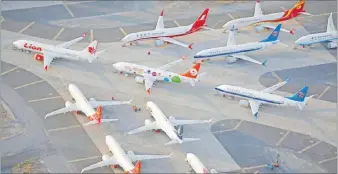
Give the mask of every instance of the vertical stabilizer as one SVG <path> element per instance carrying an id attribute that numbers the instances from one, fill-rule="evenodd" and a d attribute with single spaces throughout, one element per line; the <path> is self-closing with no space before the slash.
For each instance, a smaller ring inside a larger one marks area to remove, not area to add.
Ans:
<path id="1" fill-rule="evenodd" d="M 255 9 L 254 14 L 255 18 L 256 16 L 260 16 L 264 14 L 263 13 L 261 9 L 260 2 L 260 0 L 256 0 Z"/>
<path id="2" fill-rule="evenodd" d="M 159 15 L 156 27 L 156 30 L 160 29 L 164 29 L 164 20 L 163 22 L 164 9 L 162 9 L 160 16 Z"/>
<path id="3" fill-rule="evenodd" d="M 236 45 L 235 32 L 235 26 L 233 25 L 229 33 L 227 44 L 227 46 L 234 45 Z"/>
<path id="4" fill-rule="evenodd" d="M 327 28 L 327 32 L 330 33 L 337 32 L 334 25 L 332 16 L 332 12 L 331 11 L 329 18 L 328 19 Z"/>

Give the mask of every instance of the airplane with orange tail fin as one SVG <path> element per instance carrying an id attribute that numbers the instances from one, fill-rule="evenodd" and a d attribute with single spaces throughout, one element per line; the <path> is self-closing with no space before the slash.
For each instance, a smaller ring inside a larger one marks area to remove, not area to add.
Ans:
<path id="1" fill-rule="evenodd" d="M 114 69 L 121 73 L 132 74 L 136 75 L 135 80 L 138 83 L 144 83 L 145 85 L 146 91 L 150 96 L 150 90 L 153 85 L 154 85 L 155 81 L 161 81 L 175 83 L 187 82 L 191 84 L 191 86 L 195 86 L 196 82 L 198 82 L 200 77 L 206 73 L 203 73 L 199 75 L 200 66 L 200 62 L 199 62 L 195 64 L 188 70 L 185 73 L 179 74 L 167 71 L 170 67 L 180 62 L 186 58 L 182 58 L 177 60 L 158 68 L 151 68 L 146 66 L 130 63 L 124 62 L 120 62 L 113 64 Z"/>
<path id="2" fill-rule="evenodd" d="M 87 99 L 77 86 L 73 84 L 69 84 L 68 86 L 68 90 L 71 95 L 76 102 L 74 103 L 68 101 L 65 103 L 65 107 L 52 112 L 47 114 L 45 117 L 45 119 L 48 117 L 63 113 L 72 112 L 76 112 L 80 111 L 84 113 L 90 121 L 89 122 L 84 124 L 84 126 L 95 124 L 99 124 L 107 122 L 117 121 L 119 119 L 102 119 L 102 107 L 105 106 L 117 105 L 130 104 L 132 100 L 128 101 L 97 101 L 93 98 L 90 98 L 89 101 Z M 95 112 L 94 108 L 98 108 Z"/>
<path id="3" fill-rule="evenodd" d="M 29 53 L 31 52 L 35 53 L 34 58 L 38 61 L 43 61 L 44 67 L 44 68 L 47 72 L 49 65 L 52 64 L 53 60 L 60 58 L 72 60 L 84 60 L 89 62 L 90 64 L 94 60 L 98 59 L 99 55 L 105 51 L 103 50 L 97 52 L 98 41 L 96 40 L 89 44 L 86 48 L 81 51 L 74 50 L 68 49 L 70 46 L 80 41 L 85 38 L 86 34 L 86 33 L 82 35 L 82 36 L 72 40 L 55 46 L 53 45 L 27 40 L 19 40 L 12 42 L 15 47 L 15 48 Z"/>
<path id="4" fill-rule="evenodd" d="M 259 32 L 265 29 L 265 28 L 270 29 L 275 29 L 278 24 L 278 23 L 292 19 L 302 14 L 303 15 L 307 15 L 311 16 L 312 15 L 304 11 L 305 0 L 298 0 L 298 2 L 290 9 L 283 12 L 276 13 L 264 14 L 263 13 L 260 6 L 260 0 L 256 0 L 255 10 L 254 15 L 253 17 L 247 17 L 235 19 L 232 20 L 227 22 L 223 27 L 225 31 L 229 31 L 232 29 L 232 25 L 236 27 L 235 30 L 239 30 L 241 28 L 250 26 L 254 26 L 256 32 Z M 294 30 L 292 29 L 290 30 L 281 28 L 281 31 L 291 33 L 289 34 L 294 34 Z M 270 23 L 277 23 L 277 25 L 274 25 Z"/>
<path id="5" fill-rule="evenodd" d="M 129 173 L 140 174 L 141 170 L 141 161 L 143 160 L 160 159 L 169 158 L 171 157 L 173 153 L 169 155 L 136 155 L 131 151 L 125 152 L 119 144 L 112 136 L 108 135 L 105 138 L 106 144 L 111 152 L 113 153 L 113 156 L 106 155 L 106 154 L 102 156 L 102 161 L 84 168 L 81 172 L 82 173 L 89 170 L 106 166 L 111 166 L 109 167 L 116 168 L 118 164 L 126 173 Z M 134 162 L 136 161 L 135 167 L 132 163 Z"/>
<path id="6" fill-rule="evenodd" d="M 192 44 L 186 44 L 172 38 L 187 35 L 198 31 L 202 29 L 209 29 L 205 23 L 207 19 L 209 10 L 207 7 L 203 12 L 197 19 L 194 23 L 187 26 L 182 26 L 171 28 L 165 28 L 164 25 L 163 15 L 164 13 L 163 8 L 157 22 L 156 28 L 154 30 L 137 32 L 138 33 L 132 33 L 125 36 L 121 41 L 124 42 L 123 46 L 125 46 L 127 42 L 131 44 L 141 40 L 147 40 L 151 39 L 156 40 L 156 45 L 158 46 L 163 45 L 165 41 L 166 42 L 178 45 L 184 47 L 192 49 Z"/>

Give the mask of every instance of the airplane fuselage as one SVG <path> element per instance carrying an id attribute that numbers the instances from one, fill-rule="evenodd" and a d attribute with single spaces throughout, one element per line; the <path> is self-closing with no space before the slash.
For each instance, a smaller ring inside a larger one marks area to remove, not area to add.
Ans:
<path id="1" fill-rule="evenodd" d="M 40 54 L 43 54 L 44 50 L 45 52 L 49 52 L 58 55 L 58 58 L 63 58 L 73 60 L 88 60 L 88 56 L 79 51 L 72 50 L 54 46 L 53 45 L 45 44 L 37 42 L 25 40 L 19 40 L 15 42 L 14 43 L 17 48 L 29 51 Z"/>
<path id="2" fill-rule="evenodd" d="M 146 66 L 140 65 L 124 62 L 120 62 L 115 64 L 114 63 L 114 67 L 117 71 L 124 72 L 130 74 L 134 74 L 137 76 L 141 76 L 143 77 L 148 75 L 149 76 L 150 75 L 158 80 L 166 82 L 178 83 L 185 82 L 189 82 L 190 79 L 187 77 L 182 76 L 176 73 L 171 72 L 162 70 L 157 68 L 151 68 Z"/>
<path id="3" fill-rule="evenodd" d="M 120 167 L 122 167 L 124 171 L 129 172 L 133 170 L 134 168 L 134 166 L 131 160 L 119 144 L 112 136 L 106 136 L 106 143 L 110 151 L 113 153 L 114 157 L 118 162 Z"/>
<path id="4" fill-rule="evenodd" d="M 202 162 L 196 157 L 197 156 L 191 153 L 187 153 L 186 158 L 187 161 L 190 165 L 193 170 L 197 173 L 209 173 L 209 172 Z"/>
<path id="5" fill-rule="evenodd" d="M 81 109 L 82 112 L 86 114 L 87 117 L 92 116 L 96 113 L 94 109 L 89 103 L 87 99 L 77 86 L 73 84 L 69 84 L 68 88 L 69 92 L 74 99 L 75 99 L 77 107 Z"/>
<path id="6" fill-rule="evenodd" d="M 195 58 L 200 59 L 213 57 L 220 56 L 231 56 L 232 54 L 236 54 L 250 52 L 259 50 L 264 49 L 264 48 L 278 43 L 280 41 L 278 40 L 271 42 L 255 42 L 242 44 L 236 45 L 232 45 L 224 47 L 220 47 L 203 50 L 197 53 L 194 57 Z"/>
<path id="7" fill-rule="evenodd" d="M 157 105 L 152 102 L 147 102 L 147 108 L 148 110 L 152 115 L 156 121 L 156 125 L 157 124 L 161 127 L 162 131 L 163 131 L 167 134 L 170 139 L 176 141 L 180 143 L 182 143 L 182 141 L 179 137 L 177 132 L 173 125 L 172 125 L 170 121 L 164 114 Z"/>
<path id="8" fill-rule="evenodd" d="M 327 42 L 337 41 L 337 32 L 329 33 L 330 32 L 325 32 L 323 33 L 319 33 L 307 35 L 302 37 L 295 41 L 296 44 L 298 45 L 305 46 L 318 43 Z"/>
<path id="9" fill-rule="evenodd" d="M 284 97 L 273 94 L 260 92 L 255 90 L 248 89 L 236 86 L 226 85 L 221 85 L 221 86 L 214 88 L 221 94 L 223 94 L 231 96 L 245 99 L 250 100 L 255 100 L 259 102 L 259 103 L 271 105 L 280 106 L 297 106 L 297 101 L 290 100 Z"/>

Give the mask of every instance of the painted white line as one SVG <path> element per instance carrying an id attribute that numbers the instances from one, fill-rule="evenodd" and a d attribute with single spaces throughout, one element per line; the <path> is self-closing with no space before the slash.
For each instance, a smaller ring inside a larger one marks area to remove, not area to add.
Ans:
<path id="1" fill-rule="evenodd" d="M 234 128 L 230 129 L 223 130 L 212 132 L 213 133 L 221 133 L 225 132 L 232 131 L 236 130 L 241 124 L 243 121 L 242 119 Z"/>
<path id="2" fill-rule="evenodd" d="M 176 20 L 172 21 L 179 27 L 181 26 Z"/>
<path id="3" fill-rule="evenodd" d="M 282 10 L 287 11 L 287 9 L 283 7 L 280 7 Z"/>
<path id="4" fill-rule="evenodd" d="M 228 16 L 233 20 L 236 19 L 229 13 L 228 12 Z"/>
<path id="5" fill-rule="evenodd" d="M 66 28 L 61 28 L 59 32 L 54 36 L 52 40 L 56 40 L 61 34 L 65 29 Z"/>
<path id="6" fill-rule="evenodd" d="M 36 22 L 34 21 L 32 22 L 26 26 L 21 30 L 17 33 L 22 33 L 30 27 Z"/>
<path id="7" fill-rule="evenodd" d="M 214 30 L 218 24 L 224 20 L 221 20 L 219 21 L 211 27 L 213 28 Z"/>
<path id="8" fill-rule="evenodd" d="M 124 28 L 120 28 L 120 30 L 124 36 L 125 36 L 129 35 L 122 29 Z"/>
<path id="9" fill-rule="evenodd" d="M 54 96 L 55 97 L 40 98 L 42 99 L 29 100 L 28 103 L 37 102 L 38 101 L 42 101 L 54 99 L 63 98 L 60 96 Z"/>
<path id="10" fill-rule="evenodd" d="M 14 88 L 15 90 L 18 89 L 32 85 L 37 84 L 45 81 L 43 80 L 39 80 L 34 82 L 29 83 L 19 86 L 18 86 Z"/>
<path id="11" fill-rule="evenodd" d="M 332 86 L 327 86 L 324 90 L 317 98 L 318 99 L 320 99 L 331 87 Z"/>
<path id="12" fill-rule="evenodd" d="M 235 130 L 242 124 L 243 120 L 242 120 L 232 129 Z"/>
<path id="13" fill-rule="evenodd" d="M 92 43 L 94 40 L 94 34 L 92 28 L 90 31 L 90 39 Z"/>
<path id="14" fill-rule="evenodd" d="M 272 75 L 275 77 L 281 82 L 283 81 L 273 70 Z"/>
<path id="15" fill-rule="evenodd" d="M 92 156 L 94 157 L 83 158 L 72 160 L 67 162 L 72 163 L 82 161 L 87 160 L 99 158 L 101 158 L 101 156 Z"/>
<path id="16" fill-rule="evenodd" d="M 1 72 L 1 76 L 13 71 L 19 68 L 20 67 L 15 67 L 2 73 Z"/>
<path id="17" fill-rule="evenodd" d="M 50 132 L 57 131 L 70 129 L 80 127 L 80 125 L 73 125 L 75 126 L 62 127 L 63 128 L 49 129 L 48 132 Z"/>
<path id="18" fill-rule="evenodd" d="M 92 2 L 96 2 L 94 1 L 77 1 L 73 2 L 64 2 L 68 5 L 79 4 L 83 3 Z"/>
<path id="19" fill-rule="evenodd" d="M 63 5 L 70 15 L 70 16 L 74 18 L 74 15 L 70 9 L 67 5 L 66 3 L 62 2 Z"/>
<path id="20" fill-rule="evenodd" d="M 249 167 L 242 168 L 242 170 L 249 170 L 253 169 L 262 168 L 268 166 L 265 164 L 263 165 L 261 165 Z"/>
<path id="21" fill-rule="evenodd" d="M 320 164 L 325 163 L 323 162 L 327 162 L 332 160 L 337 159 L 337 156 L 330 158 L 317 162 Z"/>
<path id="22" fill-rule="evenodd" d="M 299 151 L 298 152 L 298 153 L 302 153 L 312 148 L 320 143 L 321 143 L 321 141 L 317 141 L 317 142 L 310 145 Z"/>
<path id="23" fill-rule="evenodd" d="M 279 146 L 282 142 L 287 136 L 290 132 L 291 131 L 287 131 L 276 144 L 276 146 Z"/>

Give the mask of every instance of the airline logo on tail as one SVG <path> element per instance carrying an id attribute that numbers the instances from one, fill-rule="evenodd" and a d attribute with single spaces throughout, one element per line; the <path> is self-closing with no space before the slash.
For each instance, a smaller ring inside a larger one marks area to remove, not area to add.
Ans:
<path id="1" fill-rule="evenodd" d="M 102 106 L 98 106 L 96 112 L 93 116 L 88 119 L 92 120 L 93 120 L 93 119 L 97 121 L 97 124 L 101 124 L 102 112 Z"/>
<path id="2" fill-rule="evenodd" d="M 88 47 L 88 51 L 90 54 L 94 54 L 96 51 L 97 50 L 93 47 Z"/>
<path id="3" fill-rule="evenodd" d="M 193 32 L 197 31 L 202 27 L 205 25 L 206 20 L 208 16 L 209 9 L 207 9 L 209 8 L 205 9 L 198 19 L 195 21 L 191 29 L 191 32 Z"/>
<path id="4" fill-rule="evenodd" d="M 200 68 L 200 63 L 197 63 L 187 71 L 185 73 L 181 74 L 182 76 L 195 79 L 198 75 Z"/>
<path id="5" fill-rule="evenodd" d="M 141 161 L 137 161 L 135 165 L 135 168 L 128 172 L 125 173 L 129 173 L 140 174 L 141 166 Z"/>

